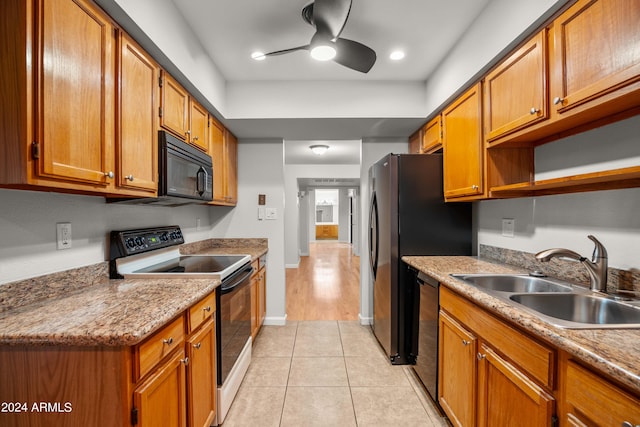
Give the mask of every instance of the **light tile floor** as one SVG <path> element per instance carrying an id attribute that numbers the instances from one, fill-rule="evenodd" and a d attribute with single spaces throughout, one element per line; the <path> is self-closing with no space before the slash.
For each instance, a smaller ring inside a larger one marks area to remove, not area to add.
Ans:
<path id="1" fill-rule="evenodd" d="M 389 363 L 369 328 L 354 321 L 291 321 L 285 326 L 263 326 L 253 346 L 252 363 L 222 427 L 273 426 L 361 426 L 413 426 L 442 427 L 450 425 L 439 414 L 409 366 L 394 366 Z"/>

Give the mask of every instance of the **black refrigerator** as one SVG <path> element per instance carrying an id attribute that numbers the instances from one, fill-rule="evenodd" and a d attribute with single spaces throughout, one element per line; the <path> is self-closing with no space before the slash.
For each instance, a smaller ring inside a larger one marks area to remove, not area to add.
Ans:
<path id="1" fill-rule="evenodd" d="M 373 332 L 392 364 L 414 364 L 417 352 L 417 335 L 418 291 L 415 285 L 415 276 L 411 275 L 401 260 L 404 255 L 470 255 L 472 251 L 472 230 L 471 207 L 469 203 L 444 203 L 442 154 L 389 154 L 370 167 L 369 172 L 370 205 L 369 226 L 370 271 L 373 283 Z"/>

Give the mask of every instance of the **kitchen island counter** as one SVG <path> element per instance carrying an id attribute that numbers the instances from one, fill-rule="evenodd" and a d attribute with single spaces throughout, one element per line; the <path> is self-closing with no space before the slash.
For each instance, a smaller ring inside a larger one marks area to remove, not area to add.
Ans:
<path id="1" fill-rule="evenodd" d="M 565 329 L 556 327 L 519 308 L 514 304 L 509 304 L 477 288 L 450 276 L 452 274 L 476 274 L 485 273 L 508 274 L 525 274 L 529 272 L 520 268 L 486 259 L 467 256 L 405 256 L 403 261 L 437 280 L 443 285 L 472 301 L 479 306 L 496 315 L 511 322 L 523 330 L 553 345 L 580 360 L 584 363 L 604 373 L 640 394 L 640 365 L 638 365 L 638 356 L 640 352 L 640 329 Z"/>

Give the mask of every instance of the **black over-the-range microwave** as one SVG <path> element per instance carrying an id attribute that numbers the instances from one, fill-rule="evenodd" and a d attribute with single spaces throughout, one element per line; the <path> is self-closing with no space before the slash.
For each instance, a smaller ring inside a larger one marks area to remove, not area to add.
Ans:
<path id="1" fill-rule="evenodd" d="M 213 200 L 213 169 L 211 157 L 165 131 L 159 131 L 158 136 L 158 197 L 136 198 L 110 198 L 107 202 L 112 202 L 136 204 L 149 204 L 167 206 L 178 206 L 188 204 L 203 204 Z"/>

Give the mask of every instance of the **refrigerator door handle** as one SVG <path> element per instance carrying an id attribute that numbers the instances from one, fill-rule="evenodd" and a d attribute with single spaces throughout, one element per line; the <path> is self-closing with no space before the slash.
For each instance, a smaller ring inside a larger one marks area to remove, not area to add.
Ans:
<path id="1" fill-rule="evenodd" d="M 374 281 L 375 281 L 377 272 L 378 260 L 379 238 L 378 215 L 378 206 L 375 190 L 372 194 L 371 201 L 369 223 L 369 241 L 370 263 Z"/>

